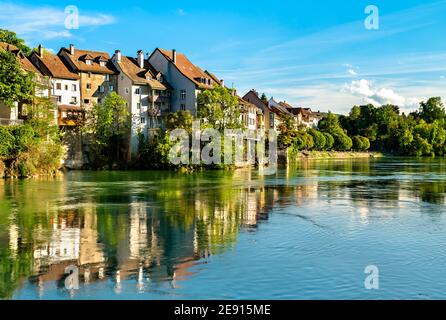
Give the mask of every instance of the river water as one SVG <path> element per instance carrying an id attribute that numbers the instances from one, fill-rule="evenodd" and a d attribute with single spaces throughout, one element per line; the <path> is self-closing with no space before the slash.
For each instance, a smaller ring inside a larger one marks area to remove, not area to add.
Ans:
<path id="1" fill-rule="evenodd" d="M 425 299 L 446 298 L 446 160 L 437 159 L 383 158 L 373 159 L 304 161 L 279 171 L 274 176 L 260 176 L 256 170 L 243 170 L 234 172 L 210 171 L 187 175 L 170 172 L 69 172 L 58 178 L 0 181 L 0 299 L 311 299 Z M 66 289 L 66 267 L 74 268 L 72 284 L 79 283 L 79 289 Z M 373 265 L 373 289 L 369 290 L 370 276 L 364 270 Z"/>

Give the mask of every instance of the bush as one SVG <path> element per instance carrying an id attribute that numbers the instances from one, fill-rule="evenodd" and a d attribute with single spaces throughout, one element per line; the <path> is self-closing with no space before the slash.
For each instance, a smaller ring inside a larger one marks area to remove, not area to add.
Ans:
<path id="1" fill-rule="evenodd" d="M 332 149 L 334 144 L 334 139 L 332 135 L 330 133 L 324 132 L 323 134 L 326 140 L 326 143 L 323 149 L 328 151 Z"/>
<path id="2" fill-rule="evenodd" d="M 370 142 L 368 138 L 357 135 L 355 136 L 354 136 L 352 140 L 353 144 L 353 149 L 356 151 L 365 151 L 369 149 L 370 147 Z"/>
<path id="3" fill-rule="evenodd" d="M 332 134 L 334 139 L 334 149 L 340 151 L 346 151 L 351 150 L 351 149 L 353 145 L 352 139 L 345 133 L 341 130 L 337 130 Z"/>
<path id="4" fill-rule="evenodd" d="M 14 150 L 15 146 L 15 139 L 11 131 L 11 127 L 4 126 L 0 126 L 0 156 L 5 157 L 10 157 Z"/>
<path id="5" fill-rule="evenodd" d="M 314 144 L 314 148 L 317 150 L 324 150 L 326 143 L 326 139 L 325 135 L 321 132 L 315 129 L 311 129 L 310 128 L 309 133 L 313 138 Z"/>

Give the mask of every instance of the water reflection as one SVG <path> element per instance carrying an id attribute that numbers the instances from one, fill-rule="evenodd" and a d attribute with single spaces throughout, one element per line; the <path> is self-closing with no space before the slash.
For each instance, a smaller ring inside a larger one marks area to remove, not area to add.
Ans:
<path id="1" fill-rule="evenodd" d="M 241 232 L 256 232 L 259 224 L 267 222 L 271 214 L 286 208 L 305 208 L 304 213 L 291 210 L 286 211 L 317 226 L 324 227 L 311 217 L 322 201 L 326 208 L 348 204 L 355 209 L 351 215 L 363 223 L 369 223 L 371 208 L 390 208 L 389 215 L 395 215 L 410 202 L 445 205 L 446 169 L 442 160 L 364 159 L 360 160 L 337 160 L 305 161 L 280 171 L 274 177 L 261 177 L 254 171 L 238 171 L 234 173 L 208 172 L 185 176 L 172 173 L 152 172 L 115 172 L 109 173 L 73 172 L 54 180 L 9 180 L 0 182 L 0 298 L 10 298 L 24 286 L 33 288 L 36 297 L 46 298 L 46 290 L 59 290 L 64 298 L 64 270 L 71 265 L 78 266 L 82 288 L 101 283 L 107 284 L 103 291 L 112 288 L 115 294 L 123 294 L 123 284 L 131 283 L 135 292 L 143 293 L 149 291 L 181 288 L 183 282 L 195 277 L 207 263 L 214 263 L 211 258 L 235 248 Z M 442 210 L 431 208 L 430 214 L 438 214 Z"/>

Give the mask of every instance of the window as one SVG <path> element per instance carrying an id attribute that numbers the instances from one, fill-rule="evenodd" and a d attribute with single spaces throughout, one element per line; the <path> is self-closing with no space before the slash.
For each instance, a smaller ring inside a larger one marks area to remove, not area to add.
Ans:
<path id="1" fill-rule="evenodd" d="M 124 79 L 124 76 L 122 74 L 121 76 L 121 81 L 125 80 Z"/>
<path id="2" fill-rule="evenodd" d="M 98 85 L 98 92 L 100 93 L 104 93 L 104 86 L 100 85 L 99 87 Z"/>
<path id="3" fill-rule="evenodd" d="M 105 75 L 104 77 L 104 81 L 109 81 L 110 77 L 109 75 Z"/>
<path id="4" fill-rule="evenodd" d="M 75 92 L 77 91 L 77 85 L 76 84 L 72 84 L 72 91 Z"/>
<path id="5" fill-rule="evenodd" d="M 68 91 L 69 87 L 70 86 L 66 85 L 64 87 L 65 91 Z"/>
<path id="6" fill-rule="evenodd" d="M 135 93 L 136 94 L 140 94 L 140 88 L 136 88 Z"/>
<path id="7" fill-rule="evenodd" d="M 89 65 L 93 64 L 92 63 L 92 61 L 90 60 L 86 60 L 86 64 Z"/>
<path id="8" fill-rule="evenodd" d="M 57 90 L 61 90 L 62 88 L 62 87 L 61 83 L 56 83 L 56 88 Z"/>
<path id="9" fill-rule="evenodd" d="M 104 67 L 106 64 L 106 62 L 104 61 L 100 61 L 100 66 Z"/>
<path id="10" fill-rule="evenodd" d="M 125 94 L 129 94 L 129 88 L 125 88 Z"/>
<path id="11" fill-rule="evenodd" d="M 60 103 L 61 103 L 62 99 L 62 97 L 61 96 L 57 96 L 57 102 Z"/>
<path id="12" fill-rule="evenodd" d="M 110 92 L 114 91 L 114 86 L 112 85 L 109 86 L 109 90 Z"/>
<path id="13" fill-rule="evenodd" d="M 146 118 L 145 117 L 141 117 L 140 122 L 141 120 L 141 124 L 145 124 L 146 120 Z"/>
<path id="14" fill-rule="evenodd" d="M 186 105 L 185 104 L 181 104 L 180 106 L 180 110 L 183 111 L 187 110 L 186 109 Z"/>
<path id="15" fill-rule="evenodd" d="M 86 87 L 89 91 L 91 88 L 91 83 L 87 83 L 86 86 Z"/>
<path id="16" fill-rule="evenodd" d="M 77 102 L 77 97 L 71 97 L 71 102 L 72 104 L 76 104 Z"/>
<path id="17" fill-rule="evenodd" d="M 87 104 L 91 103 L 90 102 L 90 100 L 88 99 L 84 99 L 84 103 Z"/>
<path id="18" fill-rule="evenodd" d="M 141 103 L 137 103 L 137 109 L 140 110 L 141 108 Z"/>
<path id="19" fill-rule="evenodd" d="M 180 91 L 180 98 L 181 100 L 185 100 L 186 98 L 186 89 L 185 91 L 184 89 Z"/>
<path id="20" fill-rule="evenodd" d="M 91 78 L 91 74 L 92 76 L 91 72 L 88 72 L 88 78 Z"/>

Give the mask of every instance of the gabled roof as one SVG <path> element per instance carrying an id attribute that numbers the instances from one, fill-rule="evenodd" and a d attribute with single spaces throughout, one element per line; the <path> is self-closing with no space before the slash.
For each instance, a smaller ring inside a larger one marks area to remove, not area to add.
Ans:
<path id="1" fill-rule="evenodd" d="M 46 75 L 55 78 L 63 79 L 76 80 L 80 79 L 79 75 L 70 68 L 67 63 L 63 61 L 61 57 L 50 53 L 50 52 L 43 51 L 42 56 L 40 56 L 37 51 L 33 51 L 31 55 L 32 59 L 36 59 L 46 68 L 40 68 L 41 72 Z M 37 67 L 40 67 L 37 63 Z"/>
<path id="2" fill-rule="evenodd" d="M 17 59 L 21 67 L 25 70 L 29 72 L 33 72 L 33 73 L 41 75 L 41 73 L 31 62 L 19 48 L 13 45 L 4 42 L 0 42 L 0 48 L 13 54 Z"/>
<path id="3" fill-rule="evenodd" d="M 66 48 L 61 48 L 58 55 L 64 55 L 73 64 L 77 71 L 84 72 L 89 72 L 103 74 L 116 74 L 118 73 L 110 59 L 108 53 L 104 52 L 94 51 L 88 50 L 74 49 L 74 55 L 70 55 L 70 50 Z M 93 62 L 89 65 L 85 64 L 87 59 Z M 100 65 L 100 61 L 106 62 L 105 66 Z"/>
<path id="4" fill-rule="evenodd" d="M 156 75 L 157 77 L 158 72 L 155 72 L 154 69 L 146 59 L 144 62 L 144 68 L 140 68 L 136 59 L 132 57 L 122 56 L 120 62 L 116 62 L 119 66 L 124 74 L 128 76 L 135 84 L 145 85 L 149 85 L 152 89 L 165 90 L 168 88 L 164 84 L 157 80 Z M 146 79 L 149 74 L 151 79 Z"/>
<path id="5" fill-rule="evenodd" d="M 258 95 L 258 92 L 253 89 L 252 89 L 246 93 L 242 98 L 246 100 L 248 95 L 249 95 L 253 97 L 255 101 L 256 102 L 251 102 L 257 105 L 260 105 L 267 109 L 269 108 L 267 102 L 266 104 L 263 100 L 262 101 Z M 250 94 L 251 92 L 251 95 Z"/>
<path id="6" fill-rule="evenodd" d="M 177 52 L 176 55 L 176 63 L 173 62 L 173 54 L 172 50 L 167 50 L 159 48 L 155 49 L 155 51 L 159 50 L 158 51 L 171 63 L 186 77 L 195 84 L 198 88 L 203 89 L 213 89 L 213 81 L 210 76 L 197 66 L 192 63 L 184 54 Z M 211 84 L 204 83 L 200 82 L 201 78 L 211 80 Z"/>

